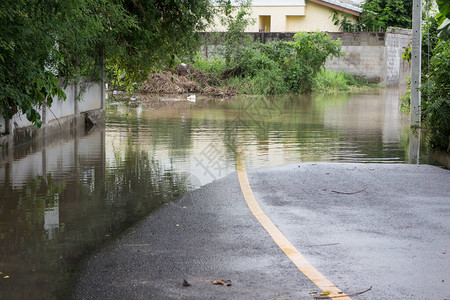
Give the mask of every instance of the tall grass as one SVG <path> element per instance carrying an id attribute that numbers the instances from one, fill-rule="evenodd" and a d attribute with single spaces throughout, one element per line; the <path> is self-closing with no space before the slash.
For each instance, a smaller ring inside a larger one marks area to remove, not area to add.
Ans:
<path id="1" fill-rule="evenodd" d="M 360 88 L 364 86 L 370 86 L 369 82 L 363 79 L 358 78 L 355 76 L 345 72 L 336 72 L 328 70 L 322 69 L 316 76 L 313 81 L 313 92 L 325 93 L 345 91 L 349 91 Z"/>
<path id="2" fill-rule="evenodd" d="M 225 59 L 217 56 L 212 57 L 208 59 L 203 58 L 200 54 L 199 52 L 195 57 L 194 57 L 192 66 L 196 69 L 204 71 L 211 73 L 215 75 L 219 75 L 227 68 L 226 65 Z"/>

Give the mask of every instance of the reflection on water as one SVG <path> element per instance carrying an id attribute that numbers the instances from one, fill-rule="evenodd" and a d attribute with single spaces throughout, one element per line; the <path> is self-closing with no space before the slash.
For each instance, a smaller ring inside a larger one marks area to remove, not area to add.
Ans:
<path id="1" fill-rule="evenodd" d="M 57 141 L 51 145 L 33 145 L 28 148 L 31 154 L 12 158 L 1 165 L 0 208 L 0 299 L 66 299 L 70 293 L 73 272 L 77 263 L 81 257 L 144 216 L 153 209 L 185 192 L 186 180 L 171 169 L 163 169 L 151 153 L 142 150 L 129 139 L 106 163 L 105 150 L 105 132 L 101 127 L 89 135 L 75 136 Z"/>
<path id="2" fill-rule="evenodd" d="M 157 207 L 169 202 L 190 189 L 210 182 L 234 171 L 237 152 L 243 151 L 248 168 L 264 167 L 296 161 L 330 161 L 408 163 L 410 127 L 398 111 L 398 90 L 384 90 L 365 94 L 306 97 L 283 96 L 270 98 L 248 97 L 222 102 L 203 100 L 195 104 L 185 101 L 159 101 L 129 106 L 117 103 L 109 103 L 106 126 L 89 133 L 83 131 L 66 133 L 49 141 L 39 141 L 11 152 L 2 151 L 0 164 L 0 298 L 10 299 L 43 298 L 68 298 L 76 264 L 82 256 L 113 237 Z M 431 163 L 431 159 L 422 151 L 420 162 Z"/>

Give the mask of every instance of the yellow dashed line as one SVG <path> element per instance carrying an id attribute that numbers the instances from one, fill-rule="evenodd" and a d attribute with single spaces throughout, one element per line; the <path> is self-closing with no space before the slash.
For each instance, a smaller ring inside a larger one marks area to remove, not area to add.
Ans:
<path id="1" fill-rule="evenodd" d="M 276 243 L 295 265 L 298 269 L 316 285 L 320 289 L 325 292 L 330 292 L 329 297 L 333 297 L 340 296 L 339 299 L 351 300 L 351 298 L 342 293 L 342 292 L 337 286 L 327 279 L 306 260 L 303 256 L 290 242 L 263 211 L 255 198 L 249 183 L 245 167 L 243 162 L 242 157 L 238 157 L 237 164 L 237 169 L 238 177 L 244 198 L 250 210 L 257 220 L 265 229 Z"/>

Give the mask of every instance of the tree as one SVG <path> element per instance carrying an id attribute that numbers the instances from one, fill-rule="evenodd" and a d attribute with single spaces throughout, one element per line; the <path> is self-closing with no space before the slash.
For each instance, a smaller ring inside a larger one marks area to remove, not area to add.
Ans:
<path id="1" fill-rule="evenodd" d="M 202 30 L 212 15 L 208 0 L 88 0 L 70 1 L 50 0 L 46 1 L 34 0 L 3 0 L 0 4 L 0 95 L 0 109 L 5 119 L 9 120 L 16 112 L 22 111 L 37 128 L 41 125 L 40 114 L 35 110 L 44 105 L 51 106 L 54 96 L 65 97 L 60 85 L 77 80 L 81 77 L 101 76 L 103 56 L 106 61 L 107 67 L 113 75 L 123 74 L 126 84 L 146 79 L 149 72 L 175 62 L 176 56 L 184 56 L 196 49 L 196 31 Z"/>
<path id="2" fill-rule="evenodd" d="M 245 29 L 250 25 L 254 23 L 254 20 L 249 18 L 251 2 L 251 0 L 240 0 L 236 1 L 226 0 L 219 0 L 215 2 L 217 6 L 215 13 L 220 16 L 220 23 L 227 28 L 224 37 L 224 56 L 227 67 L 229 67 L 234 63 L 238 56 L 242 53 L 243 49 L 249 46 L 251 42 L 251 38 L 245 34 Z"/>
<path id="3" fill-rule="evenodd" d="M 423 23 L 422 44 L 422 84 L 421 88 L 422 95 L 421 99 L 422 123 L 426 126 L 428 148 L 439 149 L 450 151 L 450 78 L 447 73 L 450 67 L 450 44 L 448 32 L 448 28 L 450 12 L 450 3 L 447 1 L 437 1 L 440 12 L 435 16 L 428 14 Z M 410 91 L 402 99 L 402 109 L 409 113 L 410 99 Z M 407 61 L 411 58 L 410 47 L 403 55 Z M 425 10 L 428 11 L 432 9 L 432 5 L 427 0 Z"/>
<path id="4" fill-rule="evenodd" d="M 427 137 L 430 148 L 450 150 L 450 79 L 447 72 L 450 68 L 450 1 L 436 1 L 440 12 L 436 16 L 439 26 L 437 30 L 439 39 L 436 45 L 432 51 L 433 55 L 430 60 L 430 67 L 425 75 L 427 78 L 423 85 L 422 90 L 423 95 L 422 104 L 424 107 L 423 114 L 423 118 L 428 131 Z"/>
<path id="5" fill-rule="evenodd" d="M 360 22 L 363 28 L 367 30 L 384 30 L 388 27 L 392 27 L 411 28 L 412 22 L 412 1 L 394 0 L 366 0 L 362 7 L 363 10 L 360 17 Z"/>
<path id="6" fill-rule="evenodd" d="M 438 29 L 440 31 L 439 35 L 442 39 L 449 40 L 450 38 L 450 1 L 442 0 L 437 0 L 436 2 L 438 6 L 439 10 L 439 12 L 436 16 L 439 25 L 440 25 Z"/>

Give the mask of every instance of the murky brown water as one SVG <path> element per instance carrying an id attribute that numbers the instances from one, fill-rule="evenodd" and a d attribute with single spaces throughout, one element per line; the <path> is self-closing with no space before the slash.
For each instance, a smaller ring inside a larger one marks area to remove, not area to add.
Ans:
<path id="1" fill-rule="evenodd" d="M 87 133 L 83 130 L 18 148 L 14 153 L 3 152 L 0 162 L 0 299 L 37 299 L 68 298 L 71 292 L 73 274 L 80 259 L 156 208 L 167 203 L 189 190 L 234 172 L 237 151 L 244 153 L 247 169 L 284 164 L 288 162 L 321 161 L 402 163 L 409 162 L 409 123 L 398 111 L 398 90 L 384 90 L 356 95 L 333 95 L 301 98 L 284 96 L 274 98 L 250 97 L 220 102 L 199 99 L 196 104 L 170 99 L 144 104 L 109 103 L 106 125 Z M 436 163 L 423 150 L 420 159 L 420 163 Z"/>

